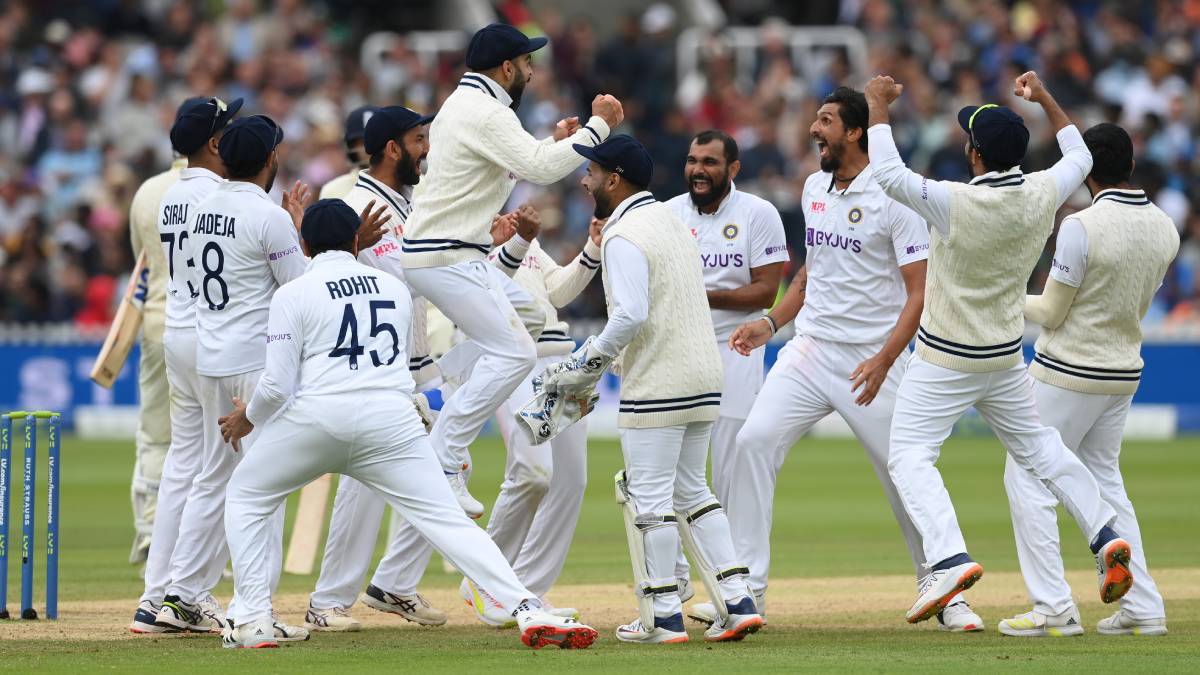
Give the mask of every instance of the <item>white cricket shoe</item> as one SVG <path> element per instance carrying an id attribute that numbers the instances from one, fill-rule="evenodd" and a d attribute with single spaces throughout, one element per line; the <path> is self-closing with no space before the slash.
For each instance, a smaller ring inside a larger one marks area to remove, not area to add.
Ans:
<path id="1" fill-rule="evenodd" d="M 617 639 L 623 642 L 650 644 L 671 644 L 686 643 L 690 639 L 684 628 L 682 614 L 676 614 L 667 618 L 656 617 L 655 626 L 650 628 L 645 627 L 639 617 L 629 624 L 617 626 L 616 633 Z"/>
<path id="2" fill-rule="evenodd" d="M 310 633 L 308 629 L 303 627 L 286 624 L 273 614 L 272 617 L 272 626 L 274 630 L 275 639 L 279 642 L 288 642 L 307 641 L 310 637 Z"/>
<path id="3" fill-rule="evenodd" d="M 163 632 L 178 632 L 183 631 L 213 633 L 221 631 L 223 624 L 223 615 L 220 620 L 211 611 L 212 607 L 202 605 L 211 595 L 195 604 L 184 601 L 178 596 L 168 595 L 164 600 L 155 619 L 155 624 L 167 630 Z"/>
<path id="4" fill-rule="evenodd" d="M 965 600 L 959 600 L 948 605 L 936 615 L 939 623 L 939 630 L 953 632 L 979 632 L 985 629 L 984 623 L 980 616 L 974 612 Z"/>
<path id="5" fill-rule="evenodd" d="M 544 597 L 538 597 L 542 610 L 559 617 L 568 618 L 579 620 L 580 614 L 576 608 L 564 607 L 555 607 Z"/>
<path id="6" fill-rule="evenodd" d="M 1057 616 L 1049 616 L 1035 611 L 1031 611 L 1000 621 L 998 626 L 999 632 L 1004 635 L 1020 637 L 1062 637 L 1082 635 L 1084 631 L 1077 607 L 1073 606 Z"/>
<path id="7" fill-rule="evenodd" d="M 484 513 L 485 509 L 483 504 L 476 499 L 469 493 L 466 482 L 466 472 L 446 473 L 447 479 L 455 495 L 460 506 L 469 517 L 473 519 L 479 519 Z"/>
<path id="8" fill-rule="evenodd" d="M 723 621 L 718 619 L 705 631 L 704 638 L 705 642 L 741 641 L 748 635 L 757 632 L 763 625 L 763 619 L 757 612 L 754 601 L 749 597 L 742 597 L 736 604 L 728 605 L 728 617 Z"/>
<path id="9" fill-rule="evenodd" d="M 1118 537 L 1105 544 L 1095 556 L 1099 580 L 1100 596 L 1103 603 L 1113 603 L 1125 595 L 1134 583 L 1133 576 L 1128 567 L 1131 556 L 1131 546 L 1127 541 Z"/>
<path id="10" fill-rule="evenodd" d="M 210 592 L 200 599 L 197 604 L 201 611 L 210 621 L 216 627 L 211 632 L 219 632 L 221 627 L 225 625 L 226 621 L 226 614 L 219 601 Z"/>
<path id="11" fill-rule="evenodd" d="M 362 627 L 361 623 L 353 618 L 345 607 L 337 607 L 318 609 L 314 608 L 310 605 L 305 616 L 304 627 L 312 631 L 345 632 L 359 631 Z"/>
<path id="12" fill-rule="evenodd" d="M 906 613 L 906 618 L 909 623 L 916 623 L 929 619 L 943 610 L 950 599 L 959 593 L 971 587 L 983 574 L 983 567 L 972 560 L 949 568 L 933 571 L 922 580 L 917 600 Z"/>
<path id="13" fill-rule="evenodd" d="M 447 621 L 447 616 L 442 612 L 434 607 L 419 593 L 408 595 L 398 595 L 383 590 L 370 583 L 365 591 L 358 599 L 365 605 L 379 611 L 395 614 L 407 620 L 421 625 L 434 626 L 444 625 Z"/>
<path id="14" fill-rule="evenodd" d="M 179 629 L 157 624 L 156 619 L 160 607 L 150 600 L 142 600 L 139 604 L 129 628 L 130 632 L 137 634 L 159 634 L 173 632 L 179 632 Z"/>
<path id="15" fill-rule="evenodd" d="M 1125 609 L 1120 609 L 1111 616 L 1099 621 L 1096 627 L 1099 633 L 1105 635 L 1123 635 L 1156 636 L 1164 635 L 1168 633 L 1165 617 L 1149 619 L 1137 619 L 1128 614 Z"/>
<path id="16" fill-rule="evenodd" d="M 464 578 L 460 585 L 460 594 L 469 606 L 473 608 L 478 619 L 487 625 L 499 628 L 510 628 L 518 625 L 518 619 L 503 608 L 498 601 L 483 589 L 478 587 L 468 579 Z"/>
<path id="17" fill-rule="evenodd" d="M 713 603 L 709 602 L 697 603 L 687 610 L 687 617 L 710 628 L 718 619 L 719 616 Z M 762 626 L 764 627 L 768 624 L 765 609 L 765 590 L 763 593 L 754 593 L 755 604 L 758 614 L 762 620 Z"/>
<path id="18" fill-rule="evenodd" d="M 424 392 L 419 392 L 412 395 L 412 401 L 427 433 L 431 433 L 434 424 L 438 416 L 439 412 L 432 409 L 429 402 L 428 398 Z"/>
<path id="19" fill-rule="evenodd" d="M 260 619 L 260 620 L 235 627 L 229 626 L 223 631 L 221 644 L 223 648 L 248 648 L 252 649 L 265 648 L 279 648 L 274 622 L 270 619 Z"/>
<path id="20" fill-rule="evenodd" d="M 523 601 L 516 611 L 516 622 L 521 634 L 522 643 L 536 650 L 548 645 L 556 645 L 563 649 L 583 649 L 588 647 L 598 638 L 598 632 L 591 627 L 583 624 L 572 618 L 557 616 L 544 611 L 539 607 L 534 607 Z"/>

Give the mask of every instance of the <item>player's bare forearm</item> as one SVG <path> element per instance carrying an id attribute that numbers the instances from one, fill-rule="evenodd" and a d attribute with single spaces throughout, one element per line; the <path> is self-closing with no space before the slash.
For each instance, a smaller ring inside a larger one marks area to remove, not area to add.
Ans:
<path id="1" fill-rule="evenodd" d="M 779 262 L 757 267 L 751 269 L 751 283 L 736 289 L 722 290 L 711 290 L 707 292 L 710 308 L 749 311 L 771 308 L 778 293 L 783 264 Z"/>
<path id="2" fill-rule="evenodd" d="M 1040 102 L 1052 127 L 1056 133 L 1072 123 L 1070 119 L 1054 98 L 1047 91 L 1044 99 Z"/>
<path id="3" fill-rule="evenodd" d="M 1039 104 L 1045 112 L 1052 127 L 1056 133 L 1072 123 L 1069 118 L 1053 97 L 1035 72 L 1029 71 L 1017 77 L 1014 83 L 1014 94 Z"/>
<path id="4" fill-rule="evenodd" d="M 918 328 L 923 308 L 927 262 L 923 260 L 901 266 L 901 273 L 906 289 L 906 300 L 892 332 L 879 353 L 892 362 L 902 354 L 912 340 Z"/>

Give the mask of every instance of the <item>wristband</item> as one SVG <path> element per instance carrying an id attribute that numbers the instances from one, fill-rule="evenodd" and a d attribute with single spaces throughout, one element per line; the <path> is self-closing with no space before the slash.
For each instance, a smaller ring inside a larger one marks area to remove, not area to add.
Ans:
<path id="1" fill-rule="evenodd" d="M 774 336 L 777 332 L 778 328 L 776 322 L 769 314 L 761 316 L 763 320 L 767 321 L 768 324 L 771 330 L 771 335 Z"/>

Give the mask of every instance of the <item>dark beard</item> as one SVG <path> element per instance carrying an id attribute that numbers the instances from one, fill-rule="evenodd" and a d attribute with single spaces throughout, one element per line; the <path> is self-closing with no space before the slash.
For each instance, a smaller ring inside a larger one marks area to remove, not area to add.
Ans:
<path id="1" fill-rule="evenodd" d="M 841 167 L 841 158 L 840 153 L 835 153 L 833 145 L 827 145 L 828 151 L 828 156 L 820 159 L 820 169 L 825 172 L 834 173 Z"/>
<path id="2" fill-rule="evenodd" d="M 688 180 L 688 189 L 689 195 L 694 205 L 699 208 L 704 208 L 724 198 L 729 193 L 731 186 L 731 182 L 726 173 L 720 183 L 713 182 L 712 188 L 707 194 L 699 195 L 693 191 L 692 185 L 690 180 Z"/>
<path id="3" fill-rule="evenodd" d="M 419 161 L 406 151 L 408 150 L 402 147 L 402 155 L 396 167 L 395 176 L 398 185 L 414 185 L 418 184 L 420 180 Z"/>
<path id="4" fill-rule="evenodd" d="M 612 215 L 613 210 L 613 205 L 608 201 L 602 198 L 600 194 L 593 194 L 594 200 L 595 200 L 594 217 L 598 219 L 605 219 Z"/>
<path id="5" fill-rule="evenodd" d="M 270 193 L 273 187 L 278 171 L 279 167 L 278 160 L 272 165 L 268 180 L 265 187 L 265 192 Z"/>
<path id="6" fill-rule="evenodd" d="M 524 78 L 520 80 L 515 80 L 507 91 L 510 96 L 512 101 L 509 107 L 515 112 L 519 107 L 527 82 Z"/>

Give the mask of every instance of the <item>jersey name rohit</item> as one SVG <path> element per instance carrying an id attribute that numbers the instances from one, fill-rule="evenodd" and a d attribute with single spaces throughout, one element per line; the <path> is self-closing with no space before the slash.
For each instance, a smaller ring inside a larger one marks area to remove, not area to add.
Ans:
<path id="1" fill-rule="evenodd" d="M 326 281 L 325 285 L 331 299 L 345 298 L 363 294 L 380 294 L 377 276 L 363 275 L 357 275 L 351 277 L 343 278 L 336 281 Z"/>
<path id="2" fill-rule="evenodd" d="M 213 212 L 207 212 L 198 214 L 192 233 L 236 238 L 235 226 L 236 218 Z"/>

